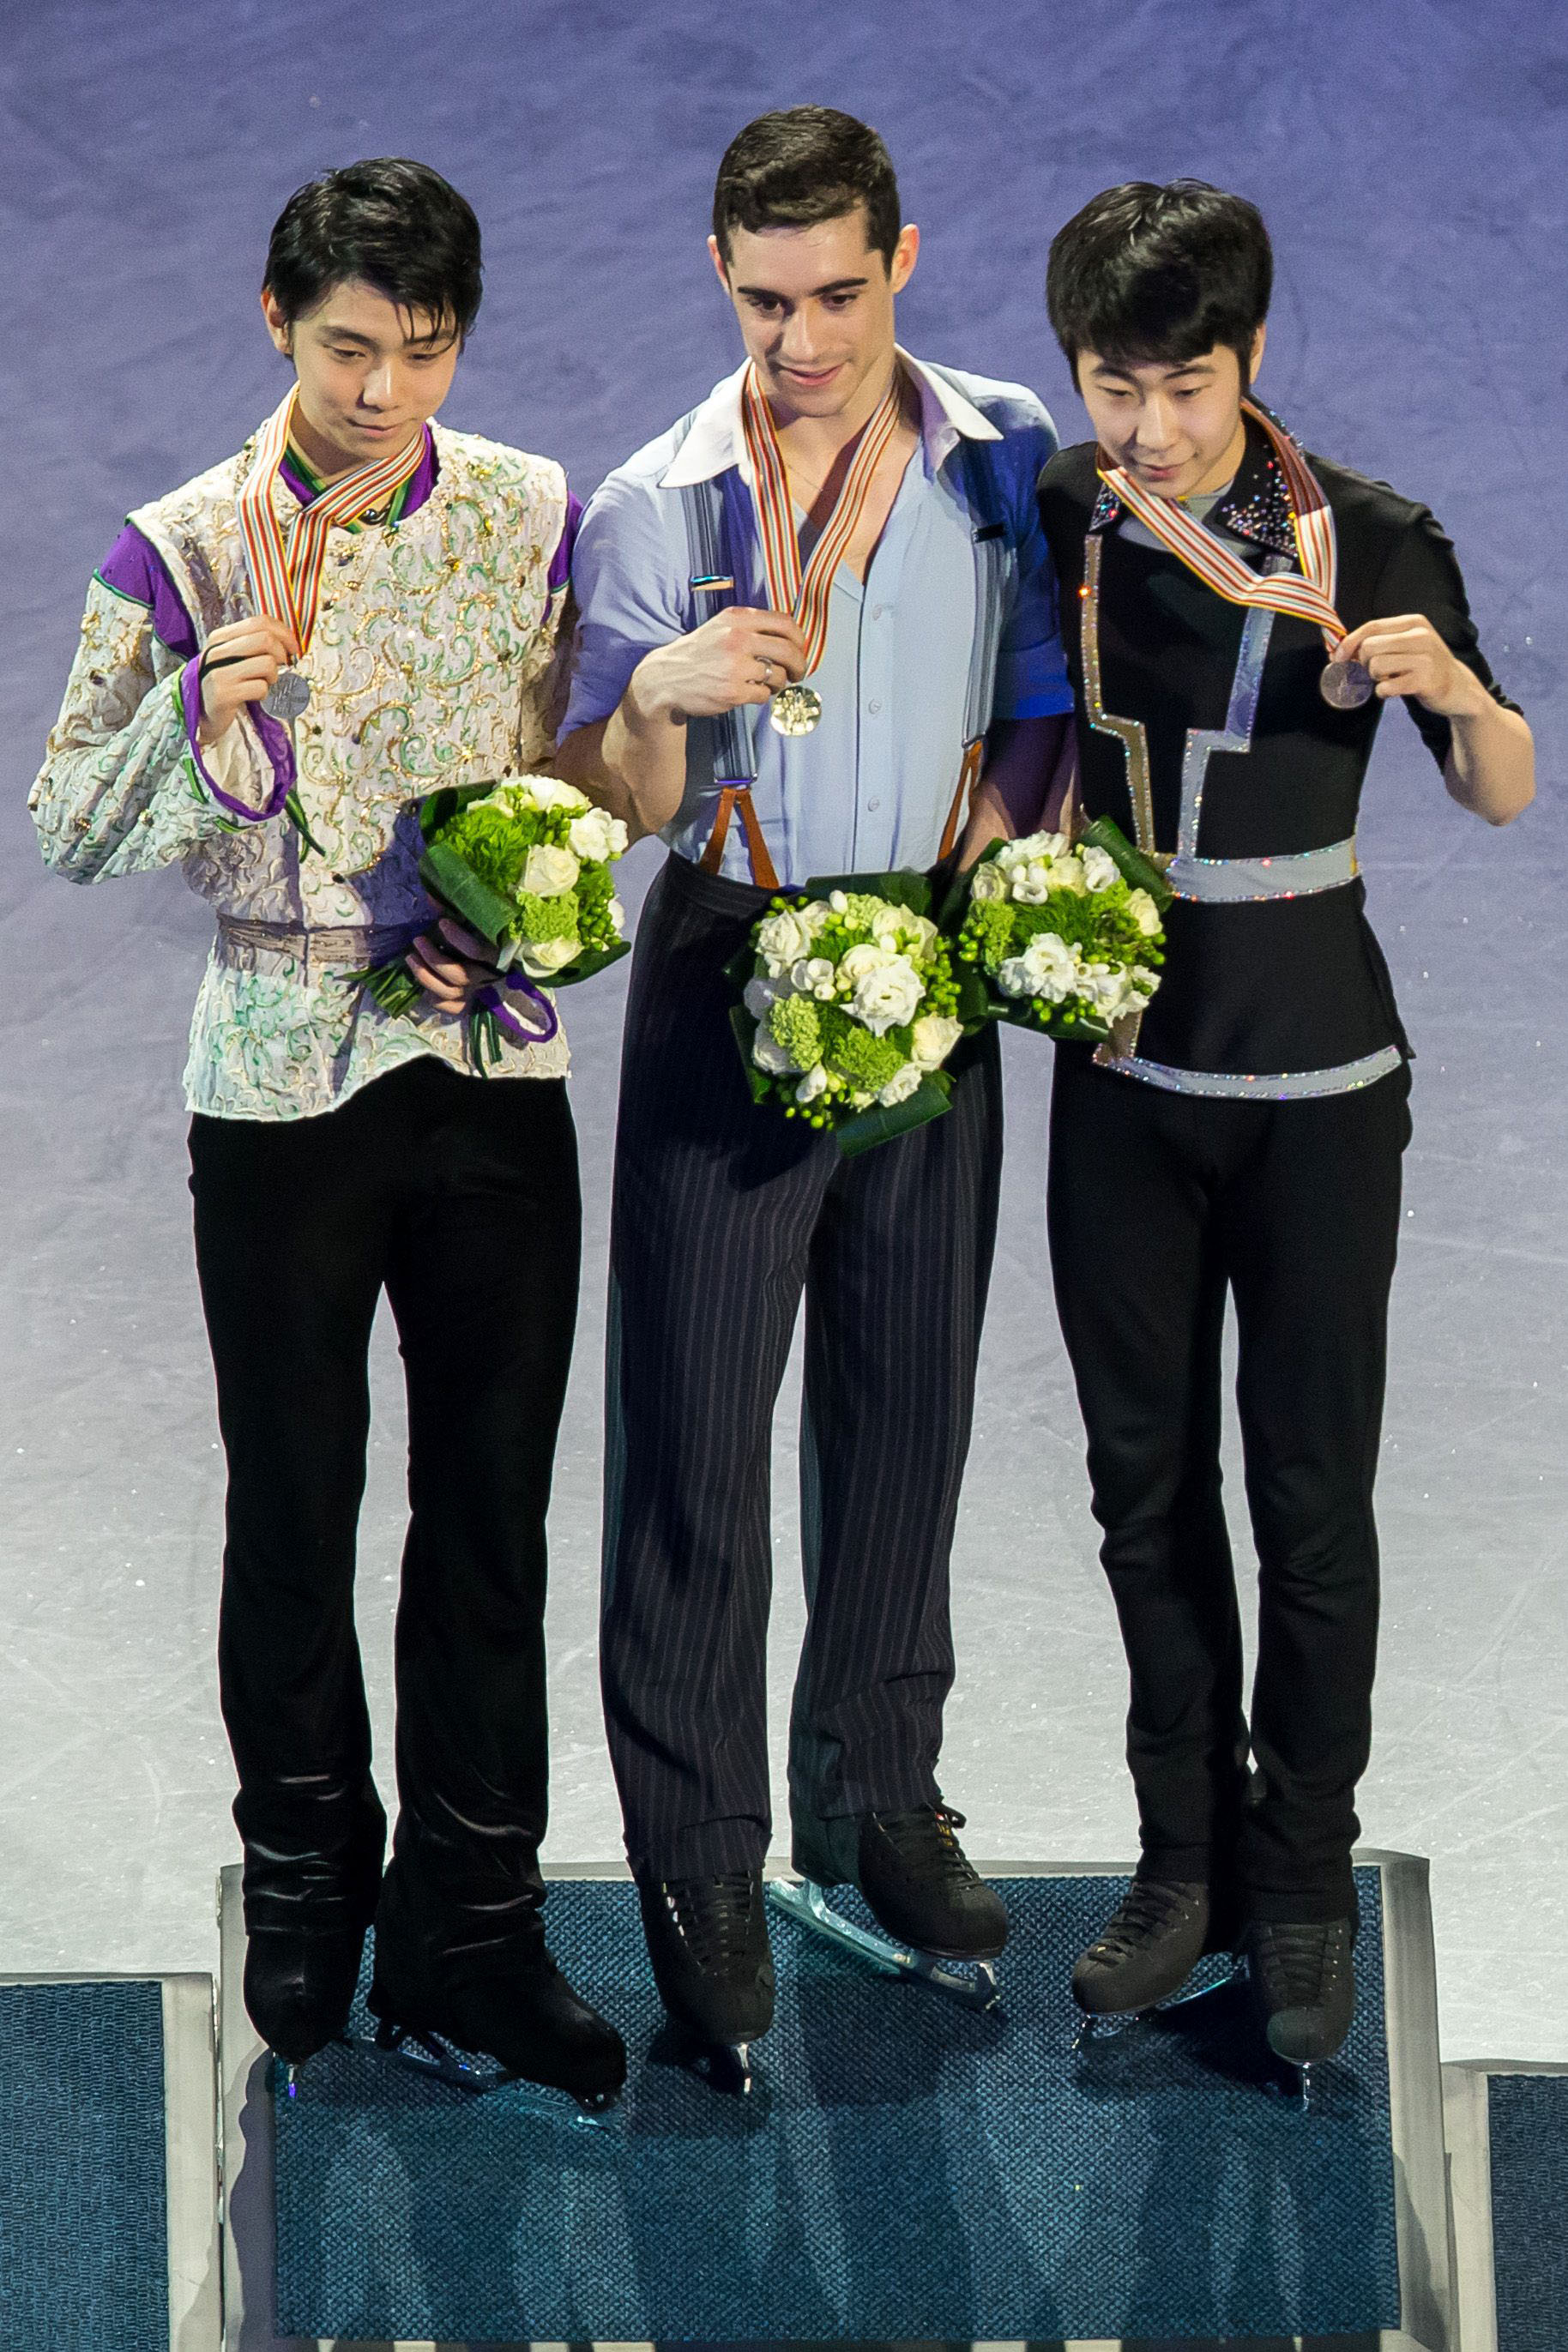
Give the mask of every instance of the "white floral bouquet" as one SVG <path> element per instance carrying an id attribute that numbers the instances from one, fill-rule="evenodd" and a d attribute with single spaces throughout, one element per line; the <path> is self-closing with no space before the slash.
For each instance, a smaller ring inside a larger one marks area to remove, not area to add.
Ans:
<path id="1" fill-rule="evenodd" d="M 1163 957 L 1163 913 L 1173 896 L 1157 867 L 1136 851 L 1110 820 L 1100 820 L 1074 842 L 1061 833 L 1041 833 L 994 845 L 974 865 L 955 943 L 958 957 L 985 978 L 994 1014 L 1062 1039 L 1105 1041 L 1120 1024 L 1142 1013 L 1157 988 Z"/>
<path id="2" fill-rule="evenodd" d="M 852 1156 L 945 1112 L 952 1081 L 942 1066 L 969 1024 L 950 945 L 930 916 L 931 885 L 921 874 L 903 873 L 808 883 L 803 894 L 776 898 L 730 970 L 742 994 L 731 1015 L 755 1100 L 781 1105 L 785 1115 L 833 1132 L 840 1150 Z M 976 1001 L 969 1013 L 983 1017 L 984 1003 Z"/>
<path id="3" fill-rule="evenodd" d="M 470 1047 L 477 1064 L 499 1058 L 500 1029 L 525 1042 L 542 1042 L 554 1034 L 557 1017 L 538 982 L 565 985 L 588 978 L 628 952 L 623 908 L 615 894 L 611 867 L 627 848 L 627 829 L 574 787 L 549 777 L 527 776 L 437 792 L 421 803 L 419 818 L 425 846 L 419 873 L 435 903 L 485 941 L 500 979 L 479 993 L 469 1013 Z M 427 1000 L 404 956 L 349 977 L 363 981 L 377 1003 L 389 1013 L 406 1013 Z M 503 991 L 529 999 L 535 1018 L 525 1026 L 507 1005 Z"/>

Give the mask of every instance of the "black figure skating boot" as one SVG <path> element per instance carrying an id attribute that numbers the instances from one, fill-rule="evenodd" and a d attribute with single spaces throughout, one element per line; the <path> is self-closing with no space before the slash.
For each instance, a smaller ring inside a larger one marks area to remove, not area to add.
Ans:
<path id="1" fill-rule="evenodd" d="M 1246 1927 L 1237 1950 L 1246 1961 L 1253 2009 L 1273 2054 L 1300 2072 L 1303 2098 L 1310 2098 L 1315 2066 L 1337 2054 L 1349 2032 L 1354 2014 L 1353 1921 L 1342 1919 L 1330 1922 L 1281 1924 L 1254 1921 Z"/>
<path id="2" fill-rule="evenodd" d="M 253 1806 L 245 1809 L 253 1835 L 246 1841 L 242 1884 L 247 1936 L 243 1996 L 250 2020 L 274 2056 L 274 2074 L 290 2086 L 298 2068 L 346 2031 L 362 1961 L 365 1935 L 378 1901 L 386 1830 L 385 1815 L 369 1780 L 358 1797 L 353 1838 L 344 1850 L 314 1853 L 276 1849 L 254 1835 Z"/>
<path id="3" fill-rule="evenodd" d="M 695 2065 L 720 2087 L 743 2092 L 751 2089 L 750 2045 L 766 2032 L 773 2022 L 775 1984 L 760 1870 L 668 1880 L 639 1878 L 639 1899 L 648 1952 L 660 1997 Z"/>
<path id="4" fill-rule="evenodd" d="M 529 1914 L 510 1932 L 465 1946 L 455 1920 L 434 1900 L 422 1904 L 403 1861 L 395 1857 L 387 1872 L 375 1920 L 374 1969 L 367 2004 L 378 2022 L 376 2045 L 457 2088 L 481 2093 L 518 2080 L 569 2095 L 584 2116 L 597 2118 L 616 2105 L 626 2078 L 626 2052 L 618 2032 L 575 1992 L 549 1951 L 538 1912 Z"/>
<path id="5" fill-rule="evenodd" d="M 1205 1884 L 1167 1882 L 1136 1875 L 1122 1904 L 1077 1960 L 1072 1978 L 1072 1992 L 1079 2008 L 1090 2017 L 1132 2015 L 1152 2011 L 1178 1992 L 1201 1958 L 1212 1949 L 1210 1890 Z"/>
<path id="6" fill-rule="evenodd" d="M 915 1975 L 973 2007 L 991 2009 L 999 1998 L 994 1964 L 1007 1942 L 1008 1918 L 1003 1903 L 969 1864 L 956 1835 L 963 1817 L 941 1803 L 904 1811 L 823 1818 L 796 1815 L 792 1858 L 803 1883 L 775 1882 L 773 1897 L 791 1916 L 884 1969 Z M 826 1903 L 826 1888 L 846 1883 L 858 1888 L 884 1934 L 875 1936 L 842 1916 Z"/>

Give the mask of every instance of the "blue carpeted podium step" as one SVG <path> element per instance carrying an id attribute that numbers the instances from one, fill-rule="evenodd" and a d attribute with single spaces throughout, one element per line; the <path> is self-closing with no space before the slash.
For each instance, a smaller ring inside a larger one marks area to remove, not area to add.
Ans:
<path id="1" fill-rule="evenodd" d="M 0 2139 L 0 2344 L 9 2352 L 214 2352 L 219 2341 L 216 2187 L 213 2130 L 212 1987 L 206 1977 L 162 1979 L 0 1980 L 0 2082 L 5 2086 Z"/>
<path id="2" fill-rule="evenodd" d="M 1447 2279 L 1412 2288 L 1407 2167 L 1394 2165 L 1401 2096 L 1392 2099 L 1384 1996 L 1383 1872 L 1363 1870 L 1359 2021 L 1310 2112 L 1278 2087 L 1259 2058 L 1237 1986 L 1076 2052 L 1068 1972 L 1125 1883 L 1107 1876 L 1017 1876 L 1003 1882 L 1014 1921 L 1003 2018 L 969 2014 L 924 1988 L 879 1978 L 788 1922 L 774 1921 L 780 2003 L 749 2101 L 720 2095 L 665 2057 L 631 1885 L 618 1880 L 559 1880 L 551 1890 L 551 1938 L 570 1975 L 627 2033 L 634 2072 L 626 2103 L 606 2126 L 542 2121 L 516 2088 L 470 2101 L 363 2050 L 323 2053 L 275 2117 L 278 2334 L 398 2342 L 1029 2341 L 1368 2336 L 1410 2326 L 1412 2296 L 1427 2313 L 1416 2341 L 1444 2352 Z M 1446 2250 L 1438 2127 L 1438 2211 L 1425 2236 Z M 1423 2059 L 1436 2100 L 1436 2032 Z"/>
<path id="3" fill-rule="evenodd" d="M 1568 2344 L 1568 2065 L 1468 2062 L 1443 2068 L 1462 2352 L 1562 2352 Z"/>
<path id="4" fill-rule="evenodd" d="M 1498 2352 L 1562 2352 L 1568 2344 L 1568 2074 L 1492 2074 L 1488 2088 L 1493 2246 Z"/>

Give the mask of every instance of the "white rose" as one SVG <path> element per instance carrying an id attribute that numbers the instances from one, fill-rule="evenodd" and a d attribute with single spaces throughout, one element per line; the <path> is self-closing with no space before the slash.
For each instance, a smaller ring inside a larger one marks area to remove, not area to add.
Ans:
<path id="1" fill-rule="evenodd" d="M 580 952 L 580 941 L 574 938 L 549 940 L 536 942 L 523 941 L 518 948 L 515 961 L 531 978 L 547 977 L 562 969 Z"/>
<path id="2" fill-rule="evenodd" d="M 863 977 L 854 988 L 849 1008 L 871 1033 L 879 1036 L 891 1027 L 912 1022 L 924 992 L 920 976 L 905 958 L 896 956 Z"/>
<path id="3" fill-rule="evenodd" d="M 1005 961 L 997 976 L 1004 992 L 1015 996 L 1037 996 L 1049 1003 L 1059 1003 L 1077 991 L 1079 982 L 1078 958 L 1055 933 L 1041 932 L 1030 940 L 1022 956 Z"/>
<path id="4" fill-rule="evenodd" d="M 607 919 L 616 938 L 624 936 L 626 926 L 626 910 L 622 902 L 616 898 L 611 898 L 606 909 Z"/>
<path id="5" fill-rule="evenodd" d="M 615 831 L 620 821 L 612 819 L 602 808 L 591 807 L 572 821 L 568 830 L 568 843 L 573 853 L 583 862 L 603 863 L 620 854 L 616 845 Z"/>
<path id="6" fill-rule="evenodd" d="M 1007 895 L 1008 887 L 1006 876 L 997 861 L 987 860 L 974 868 L 971 888 L 973 899 L 982 903 L 1004 899 Z"/>
<path id="7" fill-rule="evenodd" d="M 1162 928 L 1160 913 L 1153 898 L 1146 890 L 1137 887 L 1131 891 L 1128 902 L 1129 910 L 1133 915 L 1140 933 L 1146 938 L 1157 935 Z"/>
<path id="8" fill-rule="evenodd" d="M 1010 854 L 1026 864 L 1039 859 L 1054 861 L 1067 855 L 1070 845 L 1067 835 L 1061 833 L 1040 832 L 1023 836 L 1005 845 L 1004 856 Z"/>
<path id="9" fill-rule="evenodd" d="M 1089 887 L 1083 860 L 1079 855 L 1070 853 L 1051 862 L 1047 868 L 1048 888 L 1084 895 Z"/>
<path id="10" fill-rule="evenodd" d="M 543 898 L 550 898 L 566 893 L 575 887 L 581 871 L 578 860 L 568 849 L 550 845 L 539 845 L 530 850 L 521 884 L 525 892 Z"/>
<path id="11" fill-rule="evenodd" d="M 916 1091 L 922 1081 L 923 1072 L 912 1063 L 906 1063 L 880 1089 L 878 1099 L 885 1107 L 894 1107 L 907 1099 Z"/>
<path id="12" fill-rule="evenodd" d="M 821 1062 L 805 1074 L 795 1090 L 795 1102 L 802 1105 L 809 1105 L 828 1089 L 828 1075 L 826 1067 Z"/>
<path id="13" fill-rule="evenodd" d="M 758 1067 L 772 1075 L 783 1075 L 795 1071 L 798 1066 L 785 1049 L 773 1035 L 764 1024 L 757 1029 L 752 1046 L 752 1060 Z"/>
<path id="14" fill-rule="evenodd" d="M 770 974 L 776 977 L 810 951 L 811 934 L 795 909 L 786 908 L 760 923 L 756 936 L 757 948 L 766 962 Z"/>
<path id="15" fill-rule="evenodd" d="M 831 959 L 823 957 L 802 958 L 791 969 L 789 977 L 793 987 L 798 992 L 810 994 L 820 1001 L 830 1002 L 836 994 L 836 970 Z"/>
<path id="16" fill-rule="evenodd" d="M 944 1016 L 926 1015 L 913 1022 L 911 1049 L 913 1060 L 922 1070 L 937 1068 L 943 1063 L 963 1034 L 963 1025 L 957 1021 Z"/>
<path id="17" fill-rule="evenodd" d="M 1010 894 L 1016 902 L 1027 905 L 1044 903 L 1053 885 L 1053 879 L 1060 870 L 1037 858 L 1026 864 L 1016 865 L 1009 873 Z"/>
<path id="18" fill-rule="evenodd" d="M 774 1003 L 779 1002 L 792 992 L 789 987 L 778 985 L 777 979 L 756 975 L 748 982 L 743 992 L 743 1003 L 746 1009 L 760 1023 Z"/>
<path id="19" fill-rule="evenodd" d="M 1097 894 L 1111 887 L 1120 879 L 1120 870 L 1107 852 L 1094 845 L 1088 845 L 1079 854 L 1085 883 L 1089 893 Z"/>
<path id="20" fill-rule="evenodd" d="M 586 795 L 576 788 L 554 779 L 536 777 L 528 779 L 514 788 L 523 805 L 541 811 L 562 809 L 575 813 L 587 810 L 591 805 Z"/>
<path id="21" fill-rule="evenodd" d="M 847 988 L 852 988 L 861 982 L 900 960 L 896 950 L 873 941 L 858 944 L 847 950 L 838 961 L 837 978 Z"/>

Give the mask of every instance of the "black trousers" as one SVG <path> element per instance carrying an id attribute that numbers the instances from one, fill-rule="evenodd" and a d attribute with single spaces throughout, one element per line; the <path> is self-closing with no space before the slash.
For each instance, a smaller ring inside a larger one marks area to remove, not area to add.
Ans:
<path id="1" fill-rule="evenodd" d="M 1368 1762 L 1378 1610 L 1378 1563 L 1373 1498 L 1384 1389 L 1387 1305 L 1399 1230 L 1401 1155 L 1410 1133 L 1407 1070 L 1347 1095 L 1273 1104 L 1178 1096 L 1093 1066 L 1084 1049 L 1058 1049 L 1052 1111 L 1047 1223 L 1059 1316 L 1088 1430 L 1093 1505 L 1131 1668 L 1128 1754 L 1139 1805 L 1144 1871 L 1167 1879 L 1234 1883 L 1250 1916 L 1279 1921 L 1353 1916 L 1354 1789 Z M 1259 1569 L 1258 1656 L 1249 1718 L 1244 1711 L 1241 1628 L 1220 1486 L 1220 1350 L 1226 1292 L 1235 1299 L 1246 1488 Z"/>
<path id="2" fill-rule="evenodd" d="M 942 1706 L 952 1675 L 948 1559 L 971 1423 L 975 1362 L 994 1235 L 1001 1143 L 1000 1072 L 994 1036 L 959 1049 L 952 1108 L 927 1127 L 847 1160 L 829 1138 L 752 1101 L 728 1017 L 733 992 L 723 972 L 768 896 L 671 859 L 655 884 L 639 925 L 626 1029 L 613 1217 L 602 1672 L 610 1743 L 634 1868 L 664 1877 L 754 1867 L 771 1831 L 763 1665 L 770 1595 L 770 1449 L 773 1412 L 803 1291 L 807 1307 L 801 1517 L 808 1622 L 791 1717 L 791 1804 L 819 1818 L 933 1802 Z"/>
<path id="3" fill-rule="evenodd" d="M 195 1118 L 190 1141 L 198 1269 L 215 1367 L 229 1486 L 218 1649 L 222 1705 L 240 1782 L 235 1816 L 247 1849 L 280 1873 L 348 1867 L 364 1829 L 371 1743 L 353 1610 L 355 1544 L 369 1423 L 367 1344 L 383 1287 L 395 1313 L 408 1391 L 410 1508 L 395 1632 L 398 1860 L 456 1944 L 529 1919 L 543 1899 L 536 1856 L 546 1822 L 545 1516 L 572 1344 L 579 1269 L 580 1205 L 574 1133 L 563 1080 L 469 1078 L 426 1056 L 374 1081 L 334 1112 L 289 1123 Z"/>

